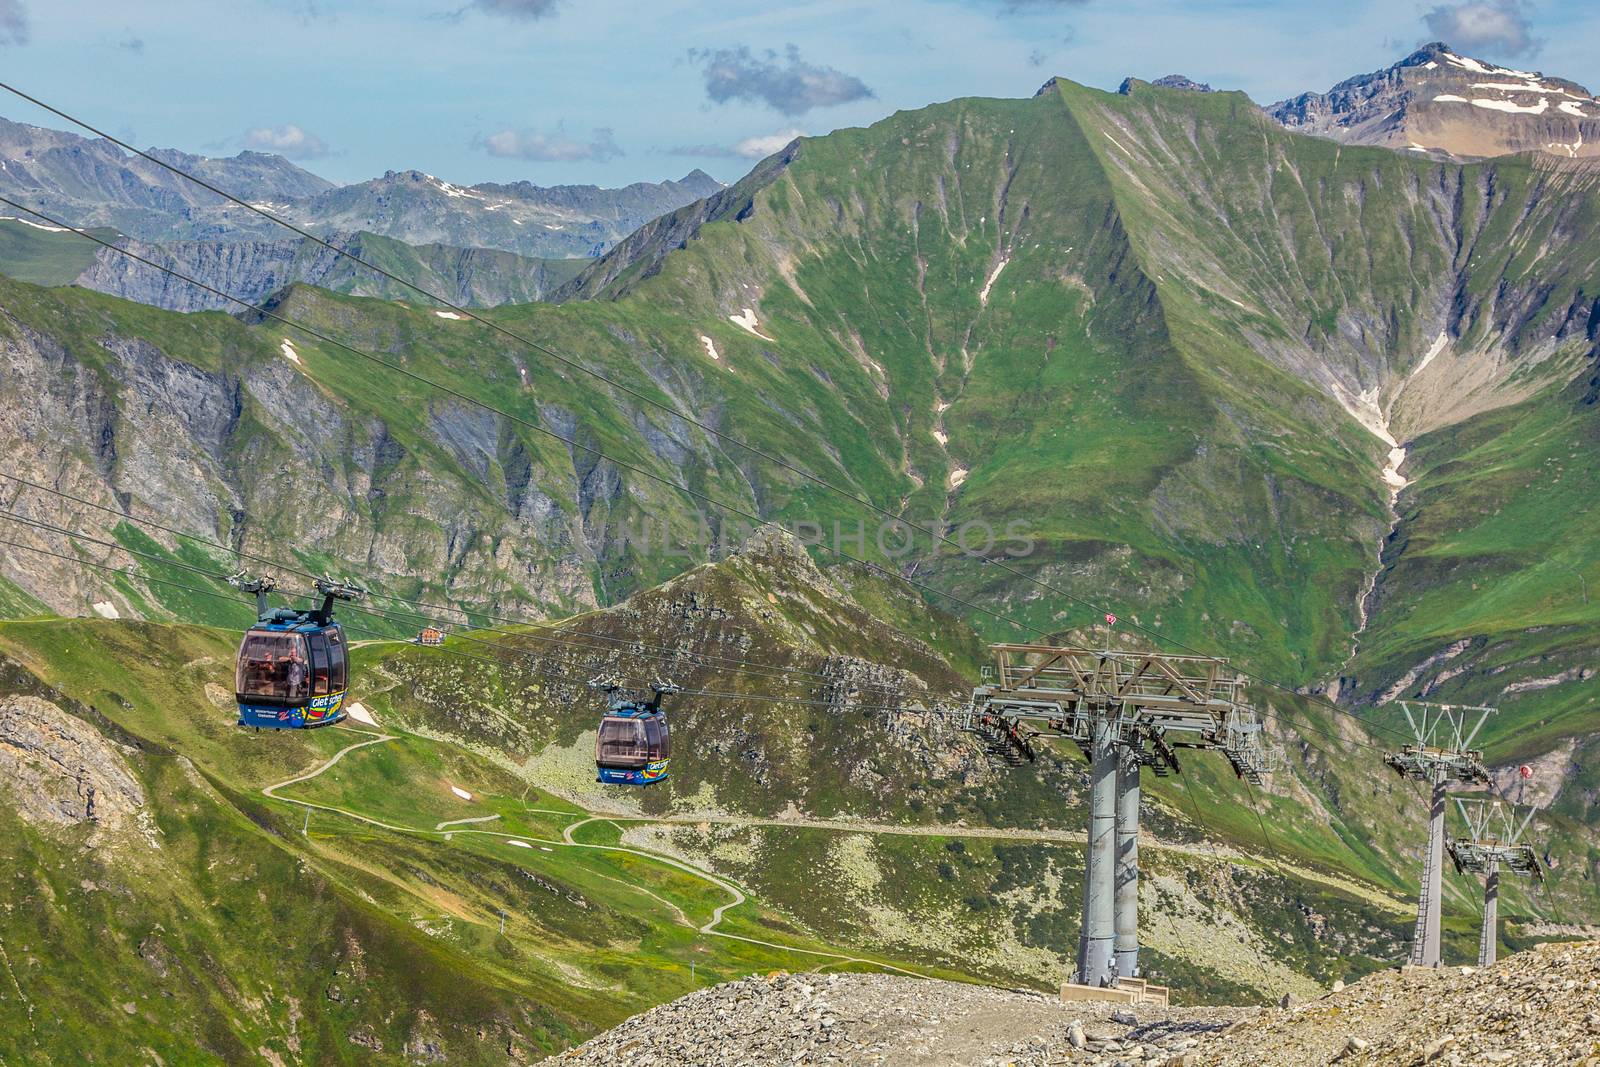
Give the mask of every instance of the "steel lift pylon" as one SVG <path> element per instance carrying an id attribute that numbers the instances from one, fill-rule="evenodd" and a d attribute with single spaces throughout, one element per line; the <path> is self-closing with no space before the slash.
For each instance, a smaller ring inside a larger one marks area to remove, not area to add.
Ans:
<path id="1" fill-rule="evenodd" d="M 1497 957 L 1499 872 L 1502 868 L 1543 882 L 1543 868 L 1532 845 L 1521 841 L 1536 809 L 1531 808 L 1519 824 L 1514 809 L 1497 801 L 1457 798 L 1456 803 L 1468 830 L 1468 837 L 1448 840 L 1446 848 L 1459 873 L 1482 873 L 1486 879 L 1478 966 L 1493 966 Z"/>
<path id="2" fill-rule="evenodd" d="M 1123 650 L 1017 644 L 992 645 L 995 663 L 984 669 L 984 683 L 973 691 L 972 725 L 995 741 L 1032 756 L 1032 739 L 1047 732 L 1070 739 L 1083 750 L 1090 768 L 1090 797 L 1082 916 L 1075 977 L 1078 985 L 1107 986 L 1138 977 L 1138 847 L 1143 768 L 1150 767 L 1158 777 L 1181 771 L 1178 749 L 1213 749 L 1223 753 L 1239 776 L 1258 784 L 1272 761 L 1258 717 L 1242 700 L 1245 680 L 1216 658 Z"/>
<path id="3" fill-rule="evenodd" d="M 1487 784 L 1490 778 L 1480 752 L 1469 747 L 1494 708 L 1409 701 L 1399 701 L 1415 740 L 1398 751 L 1385 754 L 1383 761 L 1404 779 L 1426 782 L 1431 788 L 1428 836 L 1418 900 L 1418 910 L 1409 962 L 1415 966 L 1436 967 L 1440 966 L 1440 941 L 1442 872 L 1445 850 L 1445 812 L 1449 783 L 1456 782 Z M 1475 716 L 1477 721 L 1468 729 L 1467 722 Z"/>

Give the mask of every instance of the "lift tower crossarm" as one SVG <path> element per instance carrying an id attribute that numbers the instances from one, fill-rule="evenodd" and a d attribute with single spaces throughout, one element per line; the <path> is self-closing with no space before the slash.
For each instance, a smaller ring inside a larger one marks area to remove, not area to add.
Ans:
<path id="1" fill-rule="evenodd" d="M 1513 873 L 1527 875 L 1543 883 L 1543 870 L 1534 848 L 1521 840 L 1534 814 L 1533 808 L 1519 824 L 1514 811 L 1496 801 L 1456 799 L 1456 804 L 1468 829 L 1467 838 L 1450 840 L 1446 847 L 1458 871 L 1462 873 L 1482 873 L 1486 878 L 1480 943 L 1479 966 L 1490 966 L 1495 962 L 1497 953 L 1499 877 L 1502 866 Z"/>
<path id="2" fill-rule="evenodd" d="M 1543 869 L 1534 846 L 1521 840 L 1536 811 L 1531 809 L 1519 824 L 1514 812 L 1498 801 L 1456 798 L 1456 805 L 1468 829 L 1466 837 L 1448 839 L 1446 848 L 1460 873 L 1486 873 L 1492 865 L 1543 881 Z"/>
<path id="3" fill-rule="evenodd" d="M 1425 849 L 1410 962 L 1417 966 L 1436 967 L 1440 965 L 1440 933 L 1443 863 L 1445 852 L 1445 806 L 1450 781 L 1485 784 L 1491 779 L 1481 751 L 1470 748 L 1487 719 L 1497 710 L 1490 707 L 1411 701 L 1398 702 L 1412 731 L 1413 741 L 1396 752 L 1385 753 L 1384 762 L 1403 778 L 1427 783 L 1432 788 L 1427 845 Z"/>
<path id="4" fill-rule="evenodd" d="M 1005 739 L 1013 751 L 1032 758 L 1031 734 L 1019 726 L 1028 721 L 1072 740 L 1082 749 L 1090 765 L 1090 819 L 1076 982 L 1095 987 L 1138 977 L 1137 899 L 1140 772 L 1147 765 L 1159 776 L 1180 771 L 1177 748 L 1220 750 L 1240 776 L 1257 783 L 1272 763 L 1256 712 L 1241 701 L 1245 682 L 1223 660 L 1202 656 L 1030 644 L 992 645 L 995 661 L 974 693 L 969 721 L 988 736 Z"/>

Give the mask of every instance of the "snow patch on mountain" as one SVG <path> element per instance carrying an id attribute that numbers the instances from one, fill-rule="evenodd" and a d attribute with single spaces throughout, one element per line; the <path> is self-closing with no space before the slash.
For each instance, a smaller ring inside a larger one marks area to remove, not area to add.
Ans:
<path id="1" fill-rule="evenodd" d="M 775 341 L 773 338 L 760 331 L 758 319 L 753 309 L 749 307 L 744 307 L 741 314 L 728 316 L 729 320 L 753 335 L 767 341 Z"/>
<path id="2" fill-rule="evenodd" d="M 68 232 L 82 232 L 70 230 L 68 228 L 35 222 L 15 216 L 0 216 L 0 221 L 14 221 L 42 231 L 55 233 Z"/>
<path id="3" fill-rule="evenodd" d="M 1542 114 L 1549 108 L 1549 100 L 1545 97 L 1541 97 L 1537 105 L 1522 105 L 1513 101 L 1475 98 L 1470 102 L 1477 107 L 1511 113 Z"/>

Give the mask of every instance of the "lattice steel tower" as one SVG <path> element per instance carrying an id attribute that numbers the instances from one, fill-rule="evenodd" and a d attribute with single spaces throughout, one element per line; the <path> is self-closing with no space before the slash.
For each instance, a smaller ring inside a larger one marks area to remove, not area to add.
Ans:
<path id="1" fill-rule="evenodd" d="M 971 724 L 998 744 L 1032 757 L 1032 739 L 1047 730 L 1078 743 L 1090 764 L 1090 804 L 1082 920 L 1075 979 L 1081 985 L 1102 986 L 1138 977 L 1138 848 L 1142 768 L 1148 766 L 1160 777 L 1180 770 L 1177 749 L 1200 748 L 1220 750 L 1240 776 L 1258 784 L 1271 759 L 1255 712 L 1241 701 L 1244 681 L 1220 659 L 1121 650 L 1005 644 L 993 646 L 995 666 L 985 669 L 987 683 L 974 690 Z"/>
<path id="2" fill-rule="evenodd" d="M 1479 967 L 1494 965 L 1497 953 L 1499 874 L 1502 864 L 1507 871 L 1530 876 L 1542 884 L 1543 870 L 1534 848 L 1521 840 L 1534 814 L 1534 808 L 1518 824 L 1514 806 L 1481 799 L 1467 800 L 1457 798 L 1456 802 L 1468 830 L 1467 838 L 1449 840 L 1446 847 L 1459 873 L 1484 873 L 1485 889 L 1479 959 Z"/>
<path id="3" fill-rule="evenodd" d="M 1432 789 L 1428 832 L 1410 962 L 1417 966 L 1437 967 L 1440 963 L 1440 926 L 1447 787 L 1451 781 L 1485 784 L 1490 780 L 1480 752 L 1469 747 L 1486 720 L 1497 709 L 1410 701 L 1399 701 L 1415 740 L 1398 751 L 1385 754 L 1384 761 L 1403 778 L 1429 783 Z M 1475 715 L 1476 723 L 1468 730 L 1466 724 Z"/>

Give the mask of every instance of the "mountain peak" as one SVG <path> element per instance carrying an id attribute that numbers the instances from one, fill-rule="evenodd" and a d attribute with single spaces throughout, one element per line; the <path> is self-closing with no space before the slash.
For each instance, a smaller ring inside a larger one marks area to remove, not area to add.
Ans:
<path id="1" fill-rule="evenodd" d="M 1428 43 L 1386 69 L 1345 79 L 1324 93 L 1310 92 L 1268 106 L 1265 111 L 1286 128 L 1349 143 L 1374 145 L 1418 152 L 1440 152 L 1459 158 L 1480 158 L 1530 151 L 1565 158 L 1592 158 L 1600 155 L 1600 100 L 1574 81 L 1506 67 L 1459 54 L 1442 41 Z"/>
<path id="2" fill-rule="evenodd" d="M 1398 66 L 1417 66 L 1435 60 L 1444 55 L 1453 53 L 1449 45 L 1441 41 L 1428 42 L 1395 65 Z"/>
<path id="3" fill-rule="evenodd" d="M 1131 76 L 1124 79 L 1117 92 L 1122 95 L 1128 95 L 1142 87 L 1151 87 L 1203 93 L 1211 93 L 1216 91 L 1210 84 L 1198 82 L 1182 74 L 1169 74 L 1148 82 Z"/>

